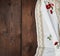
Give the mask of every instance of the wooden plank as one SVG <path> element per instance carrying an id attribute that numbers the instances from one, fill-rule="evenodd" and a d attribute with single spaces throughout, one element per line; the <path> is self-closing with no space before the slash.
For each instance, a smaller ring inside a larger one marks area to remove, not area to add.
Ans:
<path id="1" fill-rule="evenodd" d="M 36 0 L 22 0 L 22 56 L 34 56 L 36 52 L 37 44 L 36 30 L 36 26 L 35 19 L 34 11 L 36 2 Z"/>
<path id="2" fill-rule="evenodd" d="M 0 56 L 20 56 L 20 33 L 21 35 L 20 24 L 21 24 L 20 21 L 21 18 L 20 17 L 21 13 L 20 15 L 20 0 L 0 0 Z"/>

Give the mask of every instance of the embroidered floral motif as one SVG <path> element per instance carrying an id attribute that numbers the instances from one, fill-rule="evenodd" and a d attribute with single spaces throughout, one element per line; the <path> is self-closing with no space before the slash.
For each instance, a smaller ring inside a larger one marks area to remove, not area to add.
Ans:
<path id="1" fill-rule="evenodd" d="M 50 9 L 50 6 L 48 5 L 45 6 L 47 7 L 45 8 Z"/>
<path id="2" fill-rule="evenodd" d="M 57 41 L 53 44 L 58 48 L 60 47 L 60 46 Z M 50 36 L 46 38 L 50 40 L 51 40 L 51 37 L 53 36 L 49 35 Z"/>
<path id="3" fill-rule="evenodd" d="M 53 12 L 51 9 L 50 11 L 51 15 Z"/>
<path id="4" fill-rule="evenodd" d="M 52 37 L 50 34 L 47 38 L 47 39 L 51 40 L 51 36 Z"/>
<path id="5" fill-rule="evenodd" d="M 58 45 L 58 42 L 55 42 L 54 45 Z"/>
<path id="6" fill-rule="evenodd" d="M 60 44 L 59 46 L 59 42 L 55 42 L 54 44 L 59 50 Z"/>
<path id="7" fill-rule="evenodd" d="M 47 10 L 48 8 L 51 14 L 53 13 L 53 8 L 54 4 L 52 3 L 47 2 L 49 3 L 46 5 Z"/>

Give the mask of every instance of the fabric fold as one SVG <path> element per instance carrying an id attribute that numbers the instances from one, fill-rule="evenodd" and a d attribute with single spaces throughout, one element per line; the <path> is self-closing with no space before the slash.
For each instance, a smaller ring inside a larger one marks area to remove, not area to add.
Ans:
<path id="1" fill-rule="evenodd" d="M 49 12 L 46 8 L 45 0 L 44 2 L 43 0 L 41 7 L 42 17 L 45 19 L 42 19 L 46 21 L 46 22 L 51 35 L 52 35 L 52 40 L 53 44 L 56 42 L 60 42 L 58 41 L 58 37 L 55 30 L 51 21 L 52 17 L 51 19 Z M 53 19 L 56 19 L 56 15 L 54 16 L 55 18 Z M 53 14 L 52 13 L 52 15 L 53 15 Z M 57 23 L 57 22 L 56 21 L 56 23 Z M 55 45 L 54 46 L 55 48 Z"/>
<path id="2" fill-rule="evenodd" d="M 52 0 L 37 0 L 36 6 L 35 9 L 35 15 L 36 25 L 37 39 L 38 46 L 36 52 L 35 56 L 59 56 L 60 55 L 59 52 L 60 51 L 59 44 L 59 40 L 58 27 L 58 18 L 56 14 L 56 10 L 55 12 L 56 8 L 55 6 L 56 4 L 55 2 L 54 4 L 55 0 L 54 1 L 54 3 Z M 48 7 L 48 5 L 49 5 L 49 6 Z M 51 7 L 51 5 L 52 5 L 52 6 Z"/>

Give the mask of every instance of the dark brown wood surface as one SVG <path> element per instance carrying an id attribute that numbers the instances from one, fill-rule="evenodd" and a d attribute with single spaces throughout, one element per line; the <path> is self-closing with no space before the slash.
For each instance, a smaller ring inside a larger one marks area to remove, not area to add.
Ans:
<path id="1" fill-rule="evenodd" d="M 20 0 L 0 0 L 0 56 L 20 56 L 20 36 L 21 32 L 20 27 L 21 29 L 20 24 L 21 24 L 20 19 L 21 19 L 20 16 L 20 14 L 21 16 L 20 11 L 21 6 L 20 3 L 21 5 Z"/>
<path id="2" fill-rule="evenodd" d="M 36 52 L 37 44 L 36 28 L 35 17 L 34 12 L 35 8 L 36 0 L 5 0 L 0 0 L 0 56 L 21 56 L 21 52 L 22 54 L 22 56 L 34 56 Z M 22 10 L 22 19 L 21 17 L 21 8 Z M 22 50 L 21 47 L 21 40 L 22 42 Z M 22 1 L 22 9 L 21 6 L 21 1 Z M 21 21 L 22 20 L 22 23 Z"/>
<path id="3" fill-rule="evenodd" d="M 36 52 L 37 44 L 36 30 L 35 16 L 34 12 L 35 10 L 35 8 L 36 0 L 22 0 L 22 56 L 34 56 Z"/>

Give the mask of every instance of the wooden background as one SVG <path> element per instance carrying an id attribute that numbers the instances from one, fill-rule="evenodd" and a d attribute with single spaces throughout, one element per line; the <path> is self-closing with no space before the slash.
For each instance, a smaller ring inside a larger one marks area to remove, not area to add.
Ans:
<path id="1" fill-rule="evenodd" d="M 35 8 L 36 0 L 22 0 L 22 56 L 34 56 L 35 52 L 36 54 L 37 43 L 36 30 L 35 16 L 34 12 L 35 10 Z"/>
<path id="2" fill-rule="evenodd" d="M 21 32 L 20 27 L 21 29 L 20 24 L 21 24 L 20 19 L 21 19 L 20 16 L 21 18 L 21 13 L 20 12 L 21 8 L 19 7 L 21 7 L 21 3 L 20 0 L 0 0 L 0 56 L 20 56 L 20 46 L 21 48 L 20 44 L 20 40 L 21 36 L 20 38 Z"/>
<path id="3" fill-rule="evenodd" d="M 36 29 L 35 17 L 34 12 L 36 1 L 36 0 L 0 0 L 0 56 L 21 56 L 21 52 L 22 54 L 22 56 L 34 56 L 36 52 L 37 44 Z M 22 1 L 22 3 L 20 2 Z M 22 19 L 21 17 L 22 15 Z M 21 6 L 22 4 L 22 7 Z M 22 12 L 21 10 L 22 9 Z"/>

